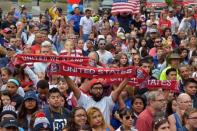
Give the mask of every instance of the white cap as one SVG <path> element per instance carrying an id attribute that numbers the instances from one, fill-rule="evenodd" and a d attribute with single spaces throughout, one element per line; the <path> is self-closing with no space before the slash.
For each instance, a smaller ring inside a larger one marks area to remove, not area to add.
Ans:
<path id="1" fill-rule="evenodd" d="M 51 42 L 47 41 L 43 41 L 45 42 L 42 42 L 41 46 L 52 46 Z"/>
<path id="2" fill-rule="evenodd" d="M 105 36 L 103 35 L 98 35 L 97 40 L 97 41 L 102 38 L 103 39 L 105 39 Z"/>
<path id="3" fill-rule="evenodd" d="M 77 4 L 73 4 L 72 7 L 73 10 L 75 10 L 75 8 L 79 8 L 79 5 Z"/>

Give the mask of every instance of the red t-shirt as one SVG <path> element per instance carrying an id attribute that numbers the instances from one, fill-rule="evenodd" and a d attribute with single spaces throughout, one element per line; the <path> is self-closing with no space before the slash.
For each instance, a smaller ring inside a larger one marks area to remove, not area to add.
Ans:
<path id="1" fill-rule="evenodd" d="M 40 54 L 41 46 L 37 44 L 35 46 L 34 44 L 31 48 L 33 54 Z"/>
<path id="2" fill-rule="evenodd" d="M 138 130 L 139 131 L 152 131 L 153 117 L 153 115 L 148 107 L 141 113 L 140 114 L 138 118 L 136 123 L 136 127 Z"/>
<path id="3" fill-rule="evenodd" d="M 163 34 L 163 30 L 162 27 L 165 26 L 167 28 L 171 28 L 171 22 L 168 20 L 161 20 L 160 18 L 159 23 L 160 33 Z"/>

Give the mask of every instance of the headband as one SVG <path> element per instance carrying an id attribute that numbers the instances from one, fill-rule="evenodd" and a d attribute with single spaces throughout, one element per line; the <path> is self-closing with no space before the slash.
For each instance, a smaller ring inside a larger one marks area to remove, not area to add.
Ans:
<path id="1" fill-rule="evenodd" d="M 15 79 L 9 79 L 8 82 L 12 82 L 13 83 L 17 86 L 19 87 L 20 86 L 19 82 Z"/>

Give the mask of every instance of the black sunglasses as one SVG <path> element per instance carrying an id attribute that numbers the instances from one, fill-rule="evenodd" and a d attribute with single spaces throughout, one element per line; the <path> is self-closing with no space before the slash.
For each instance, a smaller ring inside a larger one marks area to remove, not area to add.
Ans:
<path id="1" fill-rule="evenodd" d="M 126 115 L 125 119 L 128 120 L 133 118 L 133 116 L 131 115 L 127 116 Z"/>

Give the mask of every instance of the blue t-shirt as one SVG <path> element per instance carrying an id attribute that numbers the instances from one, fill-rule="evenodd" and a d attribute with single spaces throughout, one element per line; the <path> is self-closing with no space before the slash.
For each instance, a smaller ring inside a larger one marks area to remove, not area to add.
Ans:
<path id="1" fill-rule="evenodd" d="M 120 127 L 121 124 L 119 120 L 118 120 L 113 116 L 112 118 L 110 122 L 112 126 L 115 130 Z M 131 108 L 132 104 L 131 106 L 132 103 L 130 98 L 129 98 L 124 101 L 124 102 L 127 108 Z M 113 111 L 112 109 L 112 114 L 114 115 L 117 110 L 118 112 L 119 106 L 117 102 L 114 106 Z"/>
<path id="2" fill-rule="evenodd" d="M 54 112 L 48 107 L 44 109 L 44 111 L 48 120 L 49 120 L 51 129 L 54 131 L 59 131 L 61 130 L 66 126 L 69 115 L 69 111 L 67 109 L 63 108 L 61 109 L 61 113 Z"/>
<path id="3" fill-rule="evenodd" d="M 73 30 L 78 33 L 79 33 L 80 27 L 79 23 L 80 24 L 81 15 L 79 15 L 73 14 L 75 15 L 72 15 L 69 21 L 74 21 L 74 25 Z"/>

